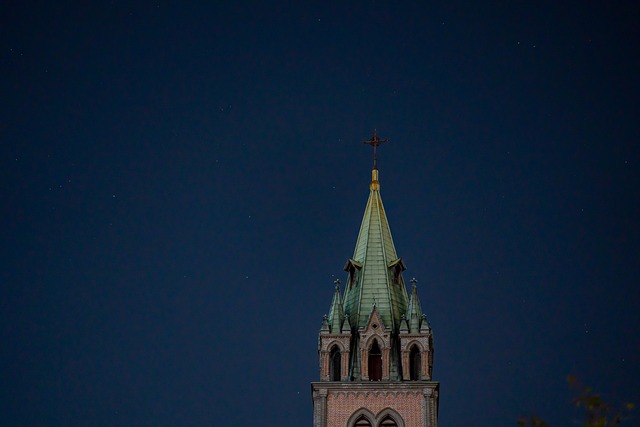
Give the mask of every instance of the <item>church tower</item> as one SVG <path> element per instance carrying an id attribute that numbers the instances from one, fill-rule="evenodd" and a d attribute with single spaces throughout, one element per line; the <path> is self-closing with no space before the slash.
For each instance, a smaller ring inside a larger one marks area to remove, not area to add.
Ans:
<path id="1" fill-rule="evenodd" d="M 402 259 L 397 256 L 381 197 L 376 155 L 377 146 L 387 141 L 379 138 L 375 132 L 373 138 L 366 142 L 374 147 L 374 161 L 369 195 L 353 256 L 347 260 L 344 269 L 347 273 L 344 294 L 340 293 L 340 281 L 336 280 L 335 291 L 328 315 L 324 316 L 319 336 L 320 381 L 312 383 L 314 415 L 314 427 L 437 427 L 439 383 L 432 381 L 433 351 L 432 332 L 419 300 L 415 278 L 411 280 L 411 293 L 408 295 L 402 274 L 406 267 Z"/>

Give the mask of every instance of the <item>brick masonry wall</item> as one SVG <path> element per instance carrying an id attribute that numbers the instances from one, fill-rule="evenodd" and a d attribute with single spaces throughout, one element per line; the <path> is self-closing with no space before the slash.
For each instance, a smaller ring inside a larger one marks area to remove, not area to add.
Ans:
<path id="1" fill-rule="evenodd" d="M 327 396 L 327 427 L 345 427 L 352 414 L 361 408 L 366 408 L 377 416 L 383 409 L 392 408 L 403 418 L 405 427 L 422 427 L 424 418 L 423 407 L 424 394 L 418 390 L 394 391 L 342 391 L 330 390 Z"/>

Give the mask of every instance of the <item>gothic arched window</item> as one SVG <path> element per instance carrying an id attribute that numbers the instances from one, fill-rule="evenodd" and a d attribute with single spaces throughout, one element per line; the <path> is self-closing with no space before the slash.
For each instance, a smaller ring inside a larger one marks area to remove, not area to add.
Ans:
<path id="1" fill-rule="evenodd" d="M 372 425 L 370 421 L 363 415 L 356 420 L 354 427 L 372 427 Z"/>
<path id="2" fill-rule="evenodd" d="M 376 340 L 375 339 L 372 346 L 369 351 L 368 362 L 369 373 L 369 377 L 371 381 L 380 381 L 382 378 L 382 355 L 381 350 Z"/>
<path id="3" fill-rule="evenodd" d="M 390 416 L 386 416 L 379 425 L 381 427 L 398 427 L 398 425 L 394 419 Z"/>
<path id="4" fill-rule="evenodd" d="M 413 345 L 411 349 L 410 354 L 410 380 L 421 380 L 421 374 L 420 376 L 422 362 L 421 359 L 421 353 L 417 345 Z"/>
<path id="5" fill-rule="evenodd" d="M 341 353 L 337 345 L 334 345 L 330 353 L 330 381 L 341 381 Z"/>

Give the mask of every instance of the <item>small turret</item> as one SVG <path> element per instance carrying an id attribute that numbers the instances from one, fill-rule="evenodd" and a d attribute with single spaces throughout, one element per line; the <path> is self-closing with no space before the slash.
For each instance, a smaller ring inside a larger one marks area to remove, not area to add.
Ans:
<path id="1" fill-rule="evenodd" d="M 340 280 L 334 280 L 334 294 L 329 311 L 329 315 L 324 315 L 321 330 L 319 336 L 320 374 L 321 381 L 347 381 L 349 378 L 348 363 L 350 357 L 351 345 L 351 326 L 349 320 L 349 316 L 344 314 L 342 301 L 340 293 Z"/>
<path id="2" fill-rule="evenodd" d="M 329 313 L 329 324 L 331 333 L 336 334 L 341 333 L 342 329 L 342 325 L 344 318 L 342 303 L 340 293 L 340 280 L 336 279 L 334 282 L 335 286 L 335 290 Z"/>
<path id="3" fill-rule="evenodd" d="M 321 330 L 321 333 L 328 333 L 330 332 L 330 328 L 327 314 L 323 315 Z"/>
<path id="4" fill-rule="evenodd" d="M 421 307 L 419 299 L 417 292 L 416 279 L 412 278 L 410 282 L 412 283 L 412 288 L 410 297 L 408 310 L 409 314 L 409 328 L 412 333 L 416 333 L 420 331 L 423 313 Z"/>
<path id="5" fill-rule="evenodd" d="M 422 312 L 417 290 L 417 280 L 414 278 L 411 279 L 412 286 L 407 315 L 402 317 L 407 326 L 400 329 L 400 345 L 402 356 L 403 379 L 414 381 L 431 379 L 433 362 L 433 342 L 430 328 L 425 315 Z"/>

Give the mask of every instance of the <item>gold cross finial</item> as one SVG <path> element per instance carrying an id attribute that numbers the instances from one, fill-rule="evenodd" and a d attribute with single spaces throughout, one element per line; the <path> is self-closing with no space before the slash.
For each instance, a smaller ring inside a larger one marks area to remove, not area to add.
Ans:
<path id="1" fill-rule="evenodd" d="M 372 139 L 364 141 L 362 143 L 367 144 L 373 146 L 374 156 L 373 170 L 377 170 L 377 148 L 380 144 L 388 142 L 388 139 L 384 138 L 384 139 L 379 138 L 376 130 L 374 130 L 374 134 Z"/>

